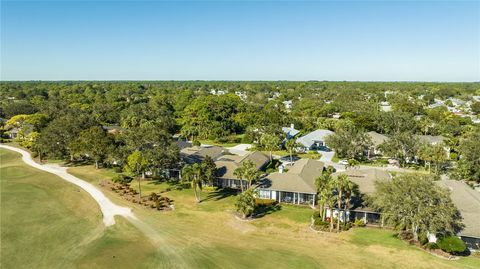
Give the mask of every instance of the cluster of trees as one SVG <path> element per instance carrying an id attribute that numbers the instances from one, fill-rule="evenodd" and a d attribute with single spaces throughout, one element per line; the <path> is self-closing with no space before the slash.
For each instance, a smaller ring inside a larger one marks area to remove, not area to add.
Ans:
<path id="1" fill-rule="evenodd" d="M 329 215 L 330 231 L 333 231 L 334 227 L 334 210 L 335 205 L 339 211 L 336 220 L 337 221 L 336 228 L 338 233 L 340 230 L 340 219 L 346 220 L 345 211 L 350 208 L 352 197 L 358 194 L 358 187 L 348 179 L 348 176 L 344 174 L 336 176 L 332 176 L 333 171 L 333 167 L 329 167 L 325 169 L 320 177 L 316 178 L 315 182 L 318 194 L 319 216 L 322 221 L 326 221 L 326 213 L 329 209 Z M 345 224 L 348 222 L 344 221 L 342 222 Z"/>
<path id="2" fill-rule="evenodd" d="M 371 199 L 371 205 L 382 213 L 385 221 L 394 227 L 404 230 L 410 231 L 413 235 L 413 240 L 418 241 L 420 236 L 429 233 L 440 235 L 455 235 L 462 227 L 460 214 L 451 200 L 449 191 L 435 184 L 431 177 L 414 174 L 405 174 L 395 177 L 392 181 L 376 182 L 376 190 Z"/>
<path id="3" fill-rule="evenodd" d="M 199 203 L 201 202 L 201 192 L 204 184 L 212 185 L 215 178 L 216 172 L 216 166 L 212 158 L 207 155 L 202 161 L 201 163 L 197 163 L 186 165 L 183 168 L 181 172 L 182 180 L 190 184 L 195 196 L 196 202 Z"/>
<path id="4" fill-rule="evenodd" d="M 248 82 L 201 81 L 142 81 L 138 82 L 1 82 L 0 101 L 0 116 L 5 132 L 14 126 L 6 122 L 16 116 L 41 117 L 38 124 L 21 123 L 22 119 L 15 119 L 24 127 L 19 139 L 43 157 L 72 159 L 94 155 L 98 165 L 110 165 L 114 162 L 123 167 L 129 154 L 139 149 L 151 161 L 163 166 L 171 165 L 179 157 L 171 139 L 172 134 L 180 133 L 186 138 L 238 142 L 238 134 L 243 134 L 243 142 L 256 143 L 261 150 L 272 151 L 281 148 L 283 139 L 281 127 L 293 124 L 304 133 L 320 128 L 325 128 L 337 132 L 338 136 L 330 141 L 341 156 L 360 160 L 366 157 L 360 148 L 369 144 L 364 132 L 376 131 L 392 138 L 385 148 L 385 153 L 403 162 L 417 155 L 418 146 L 412 138 L 414 134 L 442 135 L 448 138 L 448 145 L 461 161 L 468 156 L 463 153 L 461 144 L 475 130 L 471 120 L 451 113 L 444 107 L 426 109 L 436 98 L 445 99 L 451 97 L 467 100 L 473 95 L 480 95 L 478 83 L 406 83 L 326 82 L 310 81 L 306 82 L 268 81 Z M 96 149 L 86 147 L 91 136 L 103 137 L 99 130 L 89 128 L 116 124 L 123 128 L 121 135 L 113 136 L 105 133 L 104 141 L 95 145 Z M 463 160 L 457 167 L 462 178 L 469 179 L 479 171 Z M 379 109 L 382 101 L 388 101 L 394 110 L 386 112 Z M 478 104 L 473 102 L 472 113 L 478 113 Z M 283 101 L 291 101 L 293 105 L 288 110 Z M 159 147 L 169 149 L 159 151 Z"/>

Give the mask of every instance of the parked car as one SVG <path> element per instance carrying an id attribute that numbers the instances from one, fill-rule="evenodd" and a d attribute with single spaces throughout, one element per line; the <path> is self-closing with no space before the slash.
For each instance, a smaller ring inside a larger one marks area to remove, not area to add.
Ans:
<path id="1" fill-rule="evenodd" d="M 348 163 L 349 165 L 348 160 L 344 159 L 345 160 L 341 160 L 337 163 L 344 165 L 348 165 Z"/>

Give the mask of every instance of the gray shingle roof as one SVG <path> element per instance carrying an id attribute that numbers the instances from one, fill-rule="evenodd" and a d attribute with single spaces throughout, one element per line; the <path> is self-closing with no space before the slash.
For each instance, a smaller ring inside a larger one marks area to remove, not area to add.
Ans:
<path id="1" fill-rule="evenodd" d="M 186 163 L 192 163 L 201 162 L 207 155 L 209 156 L 214 160 L 216 160 L 226 152 L 226 151 L 223 147 L 215 146 L 202 147 L 194 146 L 196 147 L 191 147 L 185 148 L 180 151 L 181 156 L 182 156 Z"/>
<path id="2" fill-rule="evenodd" d="M 269 157 L 259 151 L 255 151 L 245 156 L 231 155 L 225 155 L 220 157 L 215 163 L 217 167 L 217 176 L 221 178 L 232 179 L 238 179 L 234 174 L 235 169 L 241 166 L 242 163 L 248 160 L 252 161 L 255 165 L 258 170 L 261 170 L 269 161 Z"/>
<path id="3" fill-rule="evenodd" d="M 317 130 L 309 133 L 297 139 L 296 141 L 306 147 L 309 148 L 317 141 L 325 141 L 325 138 L 329 135 L 333 134 L 334 132 L 324 129 L 319 129 Z"/>
<path id="4" fill-rule="evenodd" d="M 293 137 L 297 135 L 300 131 L 294 128 L 288 127 L 282 127 L 282 131 L 288 136 L 286 137 Z"/>
<path id="5" fill-rule="evenodd" d="M 274 190 L 290 192 L 294 192 L 314 194 L 316 193 L 315 178 L 321 175 L 325 163 L 319 161 L 307 159 L 301 159 L 294 164 L 287 172 L 281 173 L 278 172 L 272 173 L 265 177 L 259 185 L 260 188 Z"/>
<path id="6" fill-rule="evenodd" d="M 423 143 L 436 144 L 444 141 L 446 138 L 442 136 L 438 136 L 424 135 L 418 135 L 417 138 Z"/>
<path id="7" fill-rule="evenodd" d="M 342 174 L 346 174 L 348 176 L 349 180 L 358 185 L 360 192 L 366 194 L 372 194 L 375 190 L 375 181 L 385 181 L 391 179 L 391 176 L 387 171 L 376 169 L 351 169 L 341 172 L 337 172 L 332 175 L 337 176 Z"/>
<path id="8" fill-rule="evenodd" d="M 370 137 L 372 141 L 374 146 L 377 147 L 384 142 L 389 140 L 390 139 L 386 136 L 382 134 L 377 133 L 377 132 L 372 131 L 367 133 L 369 137 Z"/>
<path id="9" fill-rule="evenodd" d="M 460 181 L 452 180 L 443 180 L 439 181 L 434 181 L 439 185 L 448 188 L 451 192 L 451 197 L 453 202 L 456 206 L 460 212 L 463 218 L 462 222 L 464 223 L 465 227 L 460 233 L 460 235 L 465 236 L 480 238 L 480 192 L 472 189 L 464 183 Z"/>

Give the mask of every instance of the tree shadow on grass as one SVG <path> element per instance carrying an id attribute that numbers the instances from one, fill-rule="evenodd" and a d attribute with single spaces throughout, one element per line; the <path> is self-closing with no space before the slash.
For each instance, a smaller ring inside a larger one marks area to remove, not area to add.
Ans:
<path id="1" fill-rule="evenodd" d="M 208 193 L 208 195 L 201 201 L 210 201 L 210 200 L 214 201 L 218 201 L 228 197 L 237 195 L 238 191 L 239 190 L 229 189 L 219 189 L 219 190 Z"/>
<path id="2" fill-rule="evenodd" d="M 282 209 L 281 205 L 277 203 L 278 204 L 264 205 L 259 205 L 255 210 L 254 217 L 257 218 L 261 218 L 265 216 L 273 213 L 278 211 Z"/>

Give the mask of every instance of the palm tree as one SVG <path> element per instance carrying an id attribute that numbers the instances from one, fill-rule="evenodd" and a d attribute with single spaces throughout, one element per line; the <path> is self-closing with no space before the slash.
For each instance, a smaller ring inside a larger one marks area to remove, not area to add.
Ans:
<path id="1" fill-rule="evenodd" d="M 332 191 L 331 186 L 331 181 L 332 179 L 330 171 L 324 171 L 320 177 L 316 178 L 315 182 L 316 184 L 318 194 L 319 213 L 323 222 L 324 218 L 325 220 L 325 209 L 326 201 L 331 194 Z"/>
<path id="2" fill-rule="evenodd" d="M 289 153 L 290 157 L 290 161 L 293 162 L 293 152 L 297 146 L 297 144 L 295 140 L 294 139 L 290 139 L 285 142 L 285 147 Z"/>
<path id="3" fill-rule="evenodd" d="M 241 192 L 245 191 L 244 190 L 243 184 L 243 180 L 245 173 L 245 168 L 244 166 L 240 166 L 234 170 L 234 176 L 235 176 L 240 180 Z"/>
<path id="4" fill-rule="evenodd" d="M 244 219 L 254 213 L 256 205 L 255 201 L 255 197 L 256 193 L 255 193 L 254 189 L 249 189 L 237 196 L 235 203 L 236 210 L 241 213 Z"/>
<path id="5" fill-rule="evenodd" d="M 277 136 L 264 133 L 260 138 L 260 143 L 263 147 L 265 150 L 269 151 L 270 162 L 272 162 L 273 158 L 272 157 L 272 151 L 278 149 L 279 143 L 280 145 L 280 140 Z"/>
<path id="6" fill-rule="evenodd" d="M 202 184 L 203 178 L 202 180 L 203 169 L 202 165 L 201 165 L 197 163 L 194 164 L 185 166 L 182 170 L 182 179 L 187 182 L 191 183 L 192 190 L 193 189 L 197 204 L 198 203 L 200 203 L 201 199 L 200 193 L 202 189 Z"/>
<path id="7" fill-rule="evenodd" d="M 346 185 L 348 185 L 349 180 L 347 175 L 343 174 L 338 176 L 333 179 L 332 183 L 334 187 L 337 191 L 337 206 L 338 210 L 337 223 L 337 232 L 341 231 L 340 230 L 340 213 L 342 209 L 342 205 L 343 193 L 346 188 Z"/>
<path id="8" fill-rule="evenodd" d="M 335 203 L 335 199 L 334 194 L 333 196 L 330 188 L 330 192 L 325 196 L 325 203 L 328 208 L 329 208 L 330 216 L 330 232 L 334 231 L 333 230 L 333 208 Z"/>
<path id="9" fill-rule="evenodd" d="M 345 186 L 344 190 L 345 194 L 345 199 L 346 201 L 344 205 L 344 212 L 345 214 L 346 210 L 350 208 L 351 197 L 356 193 L 358 192 L 358 186 L 354 183 L 352 181 L 348 180 L 348 182 Z M 346 223 L 344 220 L 344 225 L 346 225 Z"/>

